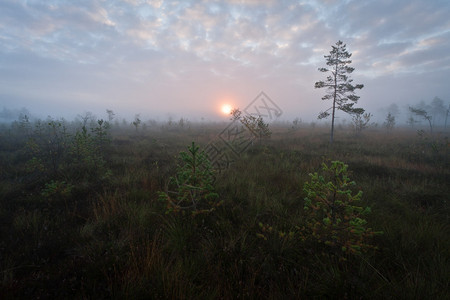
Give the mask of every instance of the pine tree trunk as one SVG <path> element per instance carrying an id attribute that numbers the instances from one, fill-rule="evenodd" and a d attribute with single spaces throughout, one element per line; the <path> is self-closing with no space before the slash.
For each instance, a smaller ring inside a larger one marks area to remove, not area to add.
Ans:
<path id="1" fill-rule="evenodd" d="M 331 131 L 330 142 L 332 145 L 333 141 L 334 133 L 334 129 L 335 113 L 335 99 L 333 102 L 332 118 Z"/>
<path id="2" fill-rule="evenodd" d="M 334 79 L 334 91 L 333 100 L 332 119 L 331 131 L 330 140 L 330 144 L 334 143 L 333 142 L 334 132 L 335 111 L 336 106 L 337 88 L 337 65 L 335 66 Z"/>

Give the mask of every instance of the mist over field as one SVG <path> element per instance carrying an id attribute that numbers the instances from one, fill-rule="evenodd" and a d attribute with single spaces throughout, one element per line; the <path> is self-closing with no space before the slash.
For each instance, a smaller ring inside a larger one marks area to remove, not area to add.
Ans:
<path id="1" fill-rule="evenodd" d="M 203 298 L 239 298 L 282 299 L 302 297 L 357 298 L 445 299 L 448 289 L 450 230 L 448 222 L 450 163 L 448 137 L 449 130 L 432 123 L 429 119 L 403 127 L 387 120 L 383 125 L 366 124 L 364 118 L 353 124 L 336 123 L 334 142 L 330 144 L 330 127 L 301 121 L 267 123 L 264 119 L 247 114 L 234 113 L 235 120 L 220 122 L 194 122 L 183 119 L 142 122 L 139 117 L 123 122 L 110 112 L 105 120 L 86 113 L 73 120 L 50 118 L 31 120 L 21 111 L 18 120 L 0 124 L 0 265 L 3 276 L 0 282 L 0 293 L 5 299 L 30 298 Z"/>

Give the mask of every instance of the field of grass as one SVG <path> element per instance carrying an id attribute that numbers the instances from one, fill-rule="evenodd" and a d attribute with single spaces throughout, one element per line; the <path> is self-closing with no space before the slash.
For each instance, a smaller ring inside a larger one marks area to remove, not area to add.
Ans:
<path id="1" fill-rule="evenodd" d="M 62 298 L 201 299 L 308 299 L 313 298 L 362 299 L 449 299 L 450 275 L 450 159 L 449 132 L 430 134 L 403 129 L 390 131 L 368 129 L 359 136 L 344 128 L 337 129 L 333 146 L 329 145 L 329 129 L 309 126 L 293 129 L 288 126 L 273 126 L 271 138 L 256 142 L 225 170 L 214 174 L 214 188 L 221 205 L 207 213 L 196 215 L 170 212 L 160 193 L 166 190 L 170 178 L 177 175 L 180 151 L 186 151 L 193 142 L 204 148 L 228 124 L 155 125 L 144 128 L 105 127 L 104 123 L 79 124 L 49 120 L 39 123 L 18 122 L 0 127 L 0 299 Z M 310 181 L 309 173 L 320 172 L 322 164 L 340 160 L 348 165 L 349 177 L 356 182 L 351 192 L 363 191 L 361 205 L 370 207 L 372 212 L 365 217 L 368 227 L 381 232 L 367 242 L 375 247 L 359 253 L 347 253 L 308 237 L 302 230 L 307 224 L 304 183 Z"/>

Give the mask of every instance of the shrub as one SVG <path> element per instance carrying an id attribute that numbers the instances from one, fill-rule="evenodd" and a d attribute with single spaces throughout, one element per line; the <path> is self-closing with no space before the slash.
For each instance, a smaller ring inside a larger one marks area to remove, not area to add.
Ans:
<path id="1" fill-rule="evenodd" d="M 330 167 L 323 162 L 321 175 L 316 172 L 310 175 L 310 182 L 304 183 L 304 190 L 306 194 L 304 208 L 306 212 L 306 225 L 303 229 L 303 236 L 307 239 L 312 239 L 329 246 L 335 250 L 347 253 L 358 254 L 374 247 L 370 242 L 370 238 L 381 232 L 376 232 L 367 226 L 367 222 L 363 217 L 371 212 L 370 207 L 366 207 L 360 206 L 361 198 L 363 193 L 359 190 L 355 195 L 350 188 L 356 184 L 348 176 L 348 166 L 342 162 L 338 161 L 332 161 Z"/>
<path id="2" fill-rule="evenodd" d="M 213 211 L 221 203 L 217 201 L 218 195 L 215 191 L 213 184 L 214 180 L 212 168 L 211 164 L 204 151 L 200 151 L 200 149 L 193 141 L 191 147 L 188 147 L 188 152 L 180 152 L 180 157 L 182 164 L 178 166 L 177 175 L 170 178 L 169 185 L 170 190 L 159 193 L 160 199 L 167 203 L 167 213 L 185 211 L 190 211 L 195 215 L 201 213 L 208 213 Z"/>

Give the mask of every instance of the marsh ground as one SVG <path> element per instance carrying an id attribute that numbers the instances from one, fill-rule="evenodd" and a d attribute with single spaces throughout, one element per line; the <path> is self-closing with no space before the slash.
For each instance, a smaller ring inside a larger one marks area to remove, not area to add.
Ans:
<path id="1" fill-rule="evenodd" d="M 328 143 L 329 128 L 272 126 L 272 138 L 254 142 L 237 160 L 215 177 L 214 186 L 223 204 L 210 214 L 197 218 L 166 213 L 166 205 L 159 200 L 158 193 L 164 190 L 170 177 L 176 175 L 179 151 L 185 151 L 192 141 L 203 147 L 213 140 L 226 124 L 201 124 L 193 126 L 157 125 L 146 128 L 104 128 L 104 124 L 94 122 L 83 131 L 81 125 L 47 121 L 40 124 L 12 124 L 1 127 L 0 144 L 1 179 L 0 186 L 0 259 L 1 279 L 0 294 L 3 299 L 22 298 L 152 298 L 247 299 L 301 298 L 444 299 L 448 297 L 450 277 L 450 163 L 449 132 L 430 134 L 407 129 L 381 130 L 369 129 L 357 136 L 347 128 L 338 128 L 333 146 Z M 336 160 L 348 164 L 351 178 L 357 183 L 354 189 L 363 191 L 363 205 L 371 207 L 372 213 L 366 217 L 369 226 L 384 233 L 370 241 L 378 249 L 358 255 L 343 255 L 324 245 L 295 238 L 284 238 L 278 233 L 294 231 L 304 225 L 305 215 L 303 186 L 311 173 L 320 170 L 322 163 Z M 264 231 L 260 225 L 273 227 L 273 231 Z"/>

